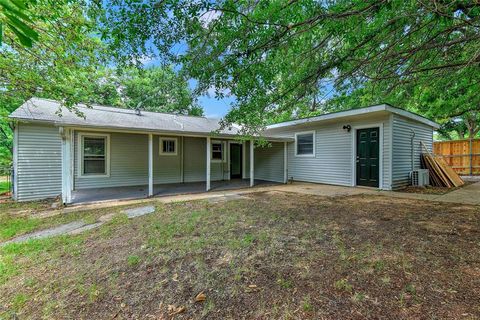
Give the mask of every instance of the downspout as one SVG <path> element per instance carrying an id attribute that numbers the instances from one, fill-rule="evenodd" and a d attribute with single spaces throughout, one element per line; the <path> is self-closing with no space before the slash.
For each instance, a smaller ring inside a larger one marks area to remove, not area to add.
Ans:
<path id="1" fill-rule="evenodd" d="M 411 140 L 411 169 L 410 176 L 411 184 L 413 184 L 413 179 L 414 163 L 414 141 L 415 135 L 416 135 L 414 130 L 412 129 L 410 129 L 412 133 Z"/>
<path id="2" fill-rule="evenodd" d="M 415 135 L 416 135 L 414 130 L 412 129 L 410 129 L 412 133 L 411 140 L 411 171 L 415 170 L 414 169 L 414 141 Z"/>

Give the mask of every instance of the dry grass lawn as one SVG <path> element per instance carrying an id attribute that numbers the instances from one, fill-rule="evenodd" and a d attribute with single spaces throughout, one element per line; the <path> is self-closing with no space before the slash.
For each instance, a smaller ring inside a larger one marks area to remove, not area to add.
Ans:
<path id="1" fill-rule="evenodd" d="M 226 201 L 193 201 L 165 205 L 154 202 L 158 210 L 153 214 L 129 220 L 116 208 L 110 211 L 119 213 L 112 221 L 98 229 L 76 236 L 54 238 L 4 246 L 0 250 L 0 318 L 35 319 L 273 319 L 480 319 L 480 208 L 367 195 L 333 198 L 275 192 L 249 194 L 243 198 Z M 0 223 L 7 227 L 17 207 L 5 207 L 0 209 L 5 212 Z M 93 221 L 99 212 L 86 212 Z M 57 224 L 56 219 L 70 219 L 59 217 L 49 219 L 49 224 Z M 32 226 L 28 231 L 47 224 L 41 223 Z M 19 226 L 17 234 L 24 232 Z"/>

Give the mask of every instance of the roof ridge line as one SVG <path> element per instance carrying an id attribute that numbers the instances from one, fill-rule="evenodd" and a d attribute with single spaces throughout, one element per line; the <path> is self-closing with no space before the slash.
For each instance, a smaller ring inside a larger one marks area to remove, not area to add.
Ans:
<path id="1" fill-rule="evenodd" d="M 103 105 L 95 103 L 89 103 L 91 104 L 81 102 L 76 104 L 76 106 L 81 107 L 89 108 L 88 105 L 90 105 L 93 107 L 97 107 L 114 109 L 123 110 L 128 110 L 135 111 L 135 109 L 118 107 L 116 106 L 107 105 Z M 222 118 L 212 118 L 205 116 L 188 115 L 176 113 L 168 112 L 160 112 L 154 111 L 142 110 L 142 112 L 158 114 L 163 114 L 175 116 L 189 117 L 196 118 L 200 118 L 218 120 Z M 36 100 L 44 100 L 52 102 L 59 104 L 61 104 L 61 102 L 60 101 L 48 98 L 34 97 L 29 98 L 26 102 L 28 102 L 35 99 Z"/>

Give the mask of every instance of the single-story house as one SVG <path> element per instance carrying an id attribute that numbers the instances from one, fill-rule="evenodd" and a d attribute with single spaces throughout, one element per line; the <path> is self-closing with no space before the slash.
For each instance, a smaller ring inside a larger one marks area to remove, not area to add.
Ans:
<path id="1" fill-rule="evenodd" d="M 110 190 L 113 197 L 115 188 L 144 187 L 146 196 L 153 196 L 177 187 L 192 184 L 208 191 L 216 184 L 242 181 L 251 186 L 261 181 L 285 183 L 290 180 L 348 186 L 364 186 L 388 190 L 401 188 L 408 185 L 411 170 L 420 168 L 421 140 L 431 150 L 433 141 L 433 130 L 439 127 L 436 123 L 413 113 L 384 104 L 274 124 L 267 127 L 261 137 L 269 142 L 268 146 L 255 146 L 254 140 L 239 140 L 239 126 L 222 129 L 218 119 L 123 109 L 96 105 L 91 107 L 77 105 L 83 117 L 64 109 L 59 114 L 60 102 L 32 97 L 9 116 L 15 120 L 14 139 L 14 161 L 13 198 L 19 201 L 42 199 L 61 195 L 64 203 L 81 202 L 80 196 L 100 194 L 104 190 Z"/>

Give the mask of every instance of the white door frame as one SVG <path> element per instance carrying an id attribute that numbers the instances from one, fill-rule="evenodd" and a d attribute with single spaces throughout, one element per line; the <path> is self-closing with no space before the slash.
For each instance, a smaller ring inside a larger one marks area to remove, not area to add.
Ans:
<path id="1" fill-rule="evenodd" d="M 384 132 L 384 126 L 383 121 L 379 123 L 373 123 L 362 125 L 358 125 L 352 126 L 352 160 L 351 166 L 352 174 L 352 178 L 351 185 L 356 187 L 357 174 L 356 165 L 357 143 L 357 133 L 358 129 L 379 128 L 379 185 L 378 189 L 383 189 L 384 184 L 383 167 L 384 156 L 383 152 Z"/>

